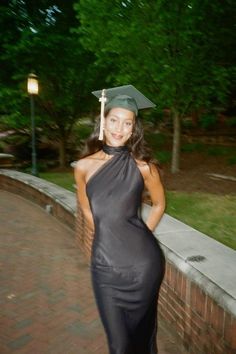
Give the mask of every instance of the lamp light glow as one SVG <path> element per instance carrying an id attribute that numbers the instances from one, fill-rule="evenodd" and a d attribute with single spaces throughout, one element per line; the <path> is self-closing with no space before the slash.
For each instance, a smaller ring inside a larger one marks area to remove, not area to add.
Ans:
<path id="1" fill-rule="evenodd" d="M 32 73 L 30 73 L 28 77 L 27 84 L 27 90 L 29 94 L 33 95 L 37 95 L 39 90 L 38 83 L 38 79 L 36 75 Z"/>

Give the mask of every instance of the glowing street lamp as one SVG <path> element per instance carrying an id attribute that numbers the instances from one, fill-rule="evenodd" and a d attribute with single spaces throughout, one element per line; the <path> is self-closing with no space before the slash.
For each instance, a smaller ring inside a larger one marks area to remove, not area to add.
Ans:
<path id="1" fill-rule="evenodd" d="M 30 102 L 31 120 L 32 140 L 32 175 L 37 176 L 38 174 L 37 168 L 36 149 L 35 129 L 35 118 L 34 99 L 34 95 L 38 95 L 38 79 L 36 75 L 32 73 L 31 72 L 28 76 L 27 85 L 27 90 L 30 97 Z"/>
<path id="2" fill-rule="evenodd" d="M 27 86 L 27 90 L 29 94 L 33 95 L 37 95 L 38 93 L 38 79 L 36 75 L 32 73 L 31 72 L 28 76 Z"/>

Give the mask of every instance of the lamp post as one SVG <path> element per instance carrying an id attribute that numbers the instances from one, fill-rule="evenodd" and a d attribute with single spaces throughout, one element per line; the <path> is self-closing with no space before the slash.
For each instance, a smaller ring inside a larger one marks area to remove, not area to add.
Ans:
<path id="1" fill-rule="evenodd" d="M 34 99 L 34 95 L 38 95 L 38 79 L 36 75 L 32 73 L 31 72 L 28 76 L 27 85 L 27 90 L 30 97 L 30 101 L 31 121 L 32 141 L 32 175 L 37 176 L 38 174 L 37 168 L 36 149 L 35 129 L 35 118 Z"/>

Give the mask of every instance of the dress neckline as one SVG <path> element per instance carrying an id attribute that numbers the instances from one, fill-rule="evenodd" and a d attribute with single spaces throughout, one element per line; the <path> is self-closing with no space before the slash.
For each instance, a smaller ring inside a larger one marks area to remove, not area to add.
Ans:
<path id="1" fill-rule="evenodd" d="M 127 152 L 129 151 L 127 146 L 126 145 L 120 146 L 110 146 L 106 144 L 105 143 L 102 147 L 102 149 L 105 153 L 109 155 L 122 154 L 122 153 Z"/>

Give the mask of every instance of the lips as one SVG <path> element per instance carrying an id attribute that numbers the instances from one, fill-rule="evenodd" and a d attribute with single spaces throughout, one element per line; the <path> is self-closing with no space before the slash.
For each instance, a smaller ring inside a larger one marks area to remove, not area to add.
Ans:
<path id="1" fill-rule="evenodd" d="M 122 135 L 116 134 L 111 134 L 114 139 L 120 140 L 124 137 Z"/>

